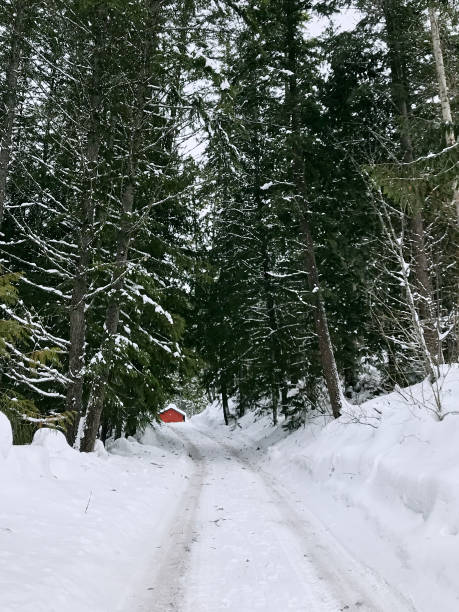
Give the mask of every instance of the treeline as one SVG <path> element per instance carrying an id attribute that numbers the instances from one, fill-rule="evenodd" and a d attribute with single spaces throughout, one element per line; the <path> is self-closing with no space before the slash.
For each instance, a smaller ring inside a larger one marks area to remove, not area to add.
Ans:
<path id="1" fill-rule="evenodd" d="M 1 408 L 13 422 L 17 442 L 43 423 L 65 429 L 69 442 L 88 452 L 97 438 L 131 433 L 157 416 L 159 409 L 184 386 L 197 396 L 195 376 L 210 395 L 220 394 L 227 421 L 229 397 L 234 398 L 240 415 L 247 409 L 270 409 L 275 423 L 282 412 L 289 427 L 298 426 L 309 410 L 329 410 L 337 417 L 343 409 L 344 393 L 353 396 L 370 366 L 377 375 L 369 391 L 376 392 L 428 375 L 434 385 L 441 364 L 457 360 L 457 268 L 458 170 L 456 136 L 458 55 L 457 14 L 449 3 L 421 0 L 358 1 L 359 23 L 351 32 L 328 30 L 318 39 L 308 35 L 308 20 L 336 15 L 341 3 L 297 0 L 5 0 L 0 7 L 0 194 L 1 252 L 0 303 Z"/>
<path id="2" fill-rule="evenodd" d="M 247 409 L 271 409 L 275 424 L 281 410 L 288 426 L 296 427 L 310 410 L 331 410 L 336 418 L 341 413 L 346 395 L 352 398 L 366 383 L 368 395 L 427 377 L 435 384 L 441 364 L 457 360 L 457 295 L 458 151 L 456 140 L 458 53 L 457 12 L 449 3 L 418 0 L 357 1 L 358 23 L 352 31 L 327 31 L 319 40 L 307 35 L 311 17 L 332 15 L 340 3 L 316 3 L 299 0 L 228 2 L 221 57 L 226 84 L 218 96 L 210 133 L 207 170 L 210 180 L 203 192 L 213 211 L 213 232 L 209 252 L 211 283 L 202 287 L 199 341 L 210 365 L 206 382 L 221 393 L 225 415 L 228 420 L 228 397 L 234 397 L 239 415 Z"/>

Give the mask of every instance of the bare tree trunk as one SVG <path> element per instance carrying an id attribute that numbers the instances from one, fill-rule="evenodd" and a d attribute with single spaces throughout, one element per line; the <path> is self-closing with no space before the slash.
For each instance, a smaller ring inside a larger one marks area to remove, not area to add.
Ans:
<path id="1" fill-rule="evenodd" d="M 439 27 L 436 12 L 434 7 L 430 5 L 429 10 L 429 14 L 431 29 L 432 42 L 436 68 L 438 83 L 441 104 L 442 118 L 447 128 L 446 133 L 446 144 L 449 146 L 455 145 L 456 141 L 449 98 L 445 69 L 444 64 Z"/>
<path id="2" fill-rule="evenodd" d="M 398 270 L 397 280 L 401 282 L 404 288 L 407 308 L 411 325 L 405 326 L 413 331 L 410 334 L 406 329 L 402 330 L 408 335 L 408 340 L 414 342 L 421 357 L 423 362 L 425 373 L 433 383 L 438 377 L 438 369 L 427 344 L 425 329 L 420 319 L 414 293 L 409 275 L 409 267 L 405 259 L 403 241 L 395 230 L 391 218 L 391 214 L 381 194 L 381 202 L 377 209 L 377 213 L 380 219 L 382 228 L 385 235 L 385 241 L 389 247 L 398 265 Z M 399 212 L 401 218 L 404 214 Z M 402 322 L 401 327 L 406 328 Z"/>
<path id="3" fill-rule="evenodd" d="M 17 108 L 18 80 L 20 66 L 21 62 L 22 40 L 24 33 L 26 2 L 25 0 L 17 0 L 14 6 L 15 15 L 11 38 L 11 42 L 9 58 L 6 70 L 6 87 L 1 111 L 3 116 L 0 125 L 1 134 L 0 151 L 0 230 L 3 222 L 6 195 L 6 190 L 9 164 L 11 158 L 13 129 Z"/>
<path id="4" fill-rule="evenodd" d="M 441 105 L 442 117 L 446 127 L 445 137 L 447 146 L 454 146 L 456 143 L 456 137 L 453 122 L 445 69 L 438 21 L 436 11 L 432 3 L 429 7 L 429 14 L 431 29 L 432 43 L 435 61 Z M 458 182 L 456 178 L 453 183 L 452 189 L 453 197 L 453 204 L 455 205 L 456 221 L 457 228 L 459 229 L 459 193 Z M 459 303 L 456 301 L 456 347 L 457 353 L 459 356 Z M 459 297 L 459 283 L 457 294 Z M 458 257 L 459 262 L 459 253 L 457 253 Z"/>

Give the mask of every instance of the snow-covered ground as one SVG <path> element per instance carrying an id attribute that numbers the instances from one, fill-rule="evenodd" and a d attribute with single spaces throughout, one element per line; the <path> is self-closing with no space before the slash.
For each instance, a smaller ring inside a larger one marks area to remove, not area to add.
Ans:
<path id="1" fill-rule="evenodd" d="M 49 430 L 42 430 L 33 445 L 12 447 L 5 460 L 0 454 L 0 612 L 114 612 L 137 585 L 138 578 L 149 564 L 161 536 L 168 529 L 170 512 L 174 512 L 177 498 L 186 487 L 190 460 L 183 450 L 183 445 L 171 430 L 165 429 L 154 441 L 156 446 L 141 445 L 134 440 L 119 440 L 109 453 L 78 454 L 67 446 L 63 436 Z M 0 421 L 0 433 L 5 451 L 5 425 Z"/>
<path id="2" fill-rule="evenodd" d="M 139 439 L 119 440 L 108 450 L 84 456 L 70 449 L 60 435 L 43 429 L 30 447 L 11 447 L 7 422 L 0 413 L 0 612 L 213 612 L 292 611 L 323 612 L 347 610 L 442 612 L 459 611 L 459 417 L 452 414 L 440 422 L 433 418 L 429 386 L 425 384 L 364 403 L 333 423 L 314 423 L 288 436 L 280 426 L 273 430 L 267 418 L 244 417 L 237 428 L 222 426 L 220 408 L 215 404 L 189 422 L 150 429 Z M 451 368 L 442 382 L 443 410 L 459 411 L 459 368 Z"/>

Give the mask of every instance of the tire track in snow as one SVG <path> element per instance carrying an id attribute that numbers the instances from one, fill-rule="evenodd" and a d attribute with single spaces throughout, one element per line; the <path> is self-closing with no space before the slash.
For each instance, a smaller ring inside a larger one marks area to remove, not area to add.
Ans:
<path id="1" fill-rule="evenodd" d="M 158 546 L 158 551 L 154 556 L 154 561 L 157 565 L 151 570 L 153 575 L 147 581 L 154 586 L 148 587 L 148 594 L 140 596 L 133 593 L 129 607 L 123 606 L 124 612 L 180 612 L 183 595 L 183 584 L 182 579 L 186 574 L 188 569 L 191 546 L 199 535 L 196 531 L 196 515 L 198 508 L 202 489 L 206 475 L 206 467 L 204 459 L 198 447 L 180 432 L 181 437 L 185 443 L 186 450 L 193 461 L 194 469 L 189 477 L 189 481 L 184 491 L 176 502 L 174 511 L 167 520 L 168 526 Z"/>
<path id="2" fill-rule="evenodd" d="M 155 587 L 152 593 L 154 600 L 147 612 L 180 612 L 183 596 L 183 578 L 186 574 L 189 562 L 191 546 L 199 535 L 196 529 L 196 516 L 206 473 L 205 461 L 197 446 L 193 443 L 181 432 L 184 441 L 188 452 L 195 464 L 195 469 L 189 479 L 189 483 L 178 504 L 176 514 L 170 520 L 171 528 L 162 544 L 162 549 L 168 552 L 160 558 L 160 568 L 155 580 Z"/>
<path id="3" fill-rule="evenodd" d="M 168 517 L 166 529 L 153 559 L 155 564 L 149 575 L 148 598 L 123 609 L 127 612 L 252 612 L 259 610 L 281 612 L 414 612 L 414 607 L 367 568 L 358 563 L 336 540 L 318 518 L 305 508 L 296 509 L 291 492 L 237 448 L 209 432 L 187 424 L 179 433 L 195 466 L 187 485 Z"/>
<path id="4" fill-rule="evenodd" d="M 300 512 L 289 503 L 292 493 L 271 475 L 253 464 L 250 459 L 242 455 L 241 451 L 230 444 L 214 438 L 209 432 L 196 430 L 202 435 L 223 448 L 229 454 L 265 487 L 279 517 L 279 528 L 271 530 L 281 549 L 284 549 L 286 560 L 290 556 L 285 537 L 290 538 L 290 545 L 296 543 L 299 560 L 303 555 L 310 563 L 310 568 L 303 565 L 299 568 L 298 562 L 291 563 L 292 570 L 306 589 L 311 589 L 315 603 L 303 609 L 317 612 L 358 610 L 362 612 L 417 612 L 412 603 L 392 588 L 369 568 L 360 564 L 342 547 L 317 518 L 304 508 Z"/>

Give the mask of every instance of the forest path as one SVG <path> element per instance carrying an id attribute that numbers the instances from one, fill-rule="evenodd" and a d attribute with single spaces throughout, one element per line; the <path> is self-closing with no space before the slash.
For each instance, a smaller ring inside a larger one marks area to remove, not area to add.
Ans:
<path id="1" fill-rule="evenodd" d="M 242 449 L 228 439 L 220 439 L 217 433 L 186 423 L 179 428 L 194 464 L 189 483 L 168 520 L 168 526 L 154 556 L 148 597 L 140 601 L 131 600 L 128 612 L 252 612 L 260 609 L 266 612 L 336 612 L 357 610 L 361 612 L 404 612 L 415 609 L 371 571 L 351 557 L 306 506 L 303 499 L 298 499 L 277 480 L 256 466 L 256 453 L 248 447 Z"/>

